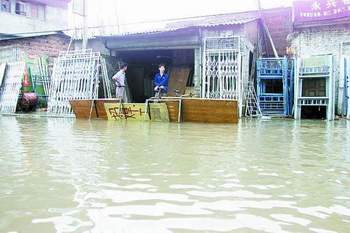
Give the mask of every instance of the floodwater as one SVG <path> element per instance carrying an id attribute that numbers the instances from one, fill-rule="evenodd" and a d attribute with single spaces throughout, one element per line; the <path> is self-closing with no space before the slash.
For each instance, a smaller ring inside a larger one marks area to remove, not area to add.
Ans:
<path id="1" fill-rule="evenodd" d="M 272 120 L 265 121 L 251 120 L 241 121 L 239 125 L 142 123 L 130 122 L 86 121 L 82 120 L 0 116 L 0 233 L 36 233 L 67 232 L 117 233 L 262 232 L 314 232 L 319 233 L 350 232 L 350 121 L 343 120 L 334 122 L 314 121 Z"/>

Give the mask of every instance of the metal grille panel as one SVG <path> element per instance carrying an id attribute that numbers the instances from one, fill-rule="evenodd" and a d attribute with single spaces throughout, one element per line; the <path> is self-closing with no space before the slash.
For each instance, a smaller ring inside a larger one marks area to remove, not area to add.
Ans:
<path id="1" fill-rule="evenodd" d="M 22 86 L 22 78 L 24 73 L 25 67 L 25 63 L 23 62 L 17 62 L 13 63 L 8 63 L 7 66 L 3 82 L 3 84 L 0 89 L 0 112 L 3 113 L 15 113 L 21 86 Z"/>
<path id="2" fill-rule="evenodd" d="M 318 55 L 299 59 L 296 64 L 296 68 L 295 93 L 296 93 L 294 102 L 295 106 L 294 116 L 297 120 L 301 118 L 301 108 L 304 106 L 326 106 L 327 111 L 326 112 L 328 120 L 334 120 L 335 114 L 335 107 L 334 103 L 335 95 L 335 84 L 333 74 L 334 76 L 334 59 L 332 55 Z M 312 83 L 319 84 L 322 79 L 322 84 L 317 86 L 313 84 L 308 86 L 308 83 Z M 321 94 L 314 94 L 321 89 L 320 88 L 324 89 Z"/>
<path id="3" fill-rule="evenodd" d="M 290 115 L 292 111 L 293 99 L 293 60 L 285 58 L 261 58 L 257 60 L 257 87 L 258 99 L 261 109 L 262 113 L 265 115 L 282 115 L 286 116 Z M 270 92 L 268 86 L 280 87 L 280 92 Z"/>
<path id="4" fill-rule="evenodd" d="M 202 92 L 202 96 L 206 98 L 227 99 L 238 99 L 240 95 L 240 66 L 241 56 L 239 50 L 239 37 L 233 37 L 231 38 L 210 38 L 205 41 L 204 62 L 204 70 Z"/>
<path id="5" fill-rule="evenodd" d="M 101 62 L 102 58 L 99 53 L 92 52 L 92 50 L 88 50 L 84 51 L 74 51 L 66 53 L 62 53 L 55 62 L 51 79 L 51 83 L 48 104 L 48 112 L 52 114 L 61 115 L 72 115 L 73 113 L 70 105 L 69 100 L 86 99 L 94 99 L 98 98 L 98 89 L 100 74 L 104 80 L 102 83 L 109 82 L 108 77 L 105 78 L 106 72 L 102 71 L 106 68 L 104 66 L 101 71 L 101 65 L 105 66 L 105 62 Z M 110 97 L 110 87 L 106 97 Z"/>

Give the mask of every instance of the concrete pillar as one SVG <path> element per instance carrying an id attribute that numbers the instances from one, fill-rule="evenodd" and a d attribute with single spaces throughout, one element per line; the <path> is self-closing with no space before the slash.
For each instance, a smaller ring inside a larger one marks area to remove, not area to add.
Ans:
<path id="1" fill-rule="evenodd" d="M 196 96 L 200 97 L 201 93 L 201 88 L 202 68 L 202 61 L 201 50 L 200 48 L 196 48 L 194 51 L 194 77 L 193 77 L 195 93 Z"/>
<path id="2" fill-rule="evenodd" d="M 342 81 L 343 81 L 341 76 L 340 73 L 341 73 L 340 68 L 341 58 L 340 54 L 335 54 L 333 61 L 333 78 L 334 86 L 332 95 L 333 93 L 334 95 L 333 102 L 334 114 L 341 115 L 342 113 L 343 89 L 343 85 L 341 85 Z"/>
<path id="3" fill-rule="evenodd" d="M 329 86 L 330 93 L 329 94 L 330 104 L 328 104 L 327 108 L 327 120 L 333 120 L 335 119 L 336 99 L 336 91 L 335 80 L 338 76 L 339 79 L 339 74 L 338 70 L 339 64 L 339 60 L 337 64 L 335 58 L 336 57 L 330 57 L 330 62 L 332 69 L 331 68 L 332 71 L 329 78 L 328 82 L 330 82 L 328 86 Z"/>
<path id="4" fill-rule="evenodd" d="M 10 0 L 10 6 L 12 15 L 13 14 L 15 14 L 16 4 L 16 0 Z"/>
<path id="5" fill-rule="evenodd" d="M 342 115 L 346 114 L 344 111 L 344 90 L 345 76 L 345 56 L 341 56 L 339 63 L 339 74 L 338 91 L 338 99 L 337 103 L 338 107 L 338 112 L 336 112 L 340 115 Z"/>
<path id="6" fill-rule="evenodd" d="M 300 83 L 301 81 L 299 79 L 299 73 L 300 61 L 299 59 L 295 59 L 294 79 L 294 119 L 295 119 L 299 120 L 301 117 L 301 108 L 298 104 L 298 99 L 301 94 L 299 87 L 301 83 Z"/>

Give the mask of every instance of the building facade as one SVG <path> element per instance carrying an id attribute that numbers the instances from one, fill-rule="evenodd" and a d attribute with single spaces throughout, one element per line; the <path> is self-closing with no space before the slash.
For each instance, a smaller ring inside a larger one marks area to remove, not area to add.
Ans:
<path id="1" fill-rule="evenodd" d="M 159 63 L 165 63 L 170 73 L 170 77 L 178 80 L 183 79 L 187 87 L 192 89 L 190 93 L 198 97 L 218 99 L 233 99 L 238 100 L 241 114 L 244 100 L 244 90 L 248 84 L 251 72 L 251 61 L 256 47 L 259 42 L 257 36 L 259 28 L 257 18 L 247 18 L 249 19 L 233 20 L 226 25 L 218 24 L 215 25 L 186 27 L 172 30 L 131 35 L 114 36 L 97 38 L 105 47 L 103 51 L 107 50 L 108 54 L 122 62 L 126 62 L 129 64 L 128 75 L 133 101 L 138 102 L 143 102 L 148 98 L 153 96 L 152 79 Z M 182 70 L 178 73 L 186 74 L 184 77 L 175 75 L 174 70 Z M 89 43 L 96 45 L 96 41 L 93 40 Z M 169 90 L 170 94 L 175 90 Z"/>
<path id="2" fill-rule="evenodd" d="M 264 18 L 270 34 L 276 40 L 275 47 L 279 55 L 283 57 L 288 46 L 286 38 L 292 32 L 291 19 L 292 21 L 291 8 L 269 9 L 260 13 L 256 11 L 197 17 L 170 22 L 162 29 L 153 31 L 126 33 L 117 35 L 97 37 L 89 41 L 88 47 L 106 54 L 119 61 L 129 63 L 128 75 L 133 101 L 138 102 L 143 102 L 148 98 L 153 96 L 152 79 L 159 63 L 166 63 L 170 76 L 187 82 L 186 89 L 190 89 L 191 94 L 197 97 L 219 99 L 233 99 L 238 100 L 240 116 L 245 104 L 245 96 L 249 83 L 254 84 L 255 58 L 274 55 L 270 42 L 262 25 L 261 18 Z M 181 69 L 187 77 L 185 70 L 189 70 L 188 78 L 176 76 L 175 70 Z M 285 23 L 274 23 L 283 18 Z M 75 48 L 79 48 L 79 43 L 75 43 Z"/>
<path id="3" fill-rule="evenodd" d="M 325 56 L 329 55 L 333 57 L 331 70 L 334 84 L 333 93 L 330 93 L 330 99 L 333 103 L 336 115 L 346 115 L 348 111 L 347 103 L 349 98 L 348 87 L 349 77 L 346 65 L 350 55 L 350 4 L 344 1 L 336 0 L 332 6 L 327 5 L 327 0 L 320 0 L 317 9 L 310 3 L 305 1 L 294 4 L 294 31 L 289 37 L 292 49 L 296 58 L 301 59 L 308 59 L 313 56 L 315 62 L 319 56 Z M 320 90 L 324 88 L 323 80 L 319 82 L 313 82 L 314 87 L 319 86 Z M 311 93 L 316 93 L 320 91 L 315 91 Z"/>
<path id="4" fill-rule="evenodd" d="M 344 87 L 345 77 L 343 72 L 341 63 L 344 58 L 350 56 L 350 22 L 347 23 L 332 25 L 327 25 L 315 27 L 311 27 L 297 28 L 292 39 L 292 47 L 298 57 L 306 57 L 330 54 L 334 56 L 334 71 L 335 93 L 335 110 L 338 115 L 343 115 Z"/>
<path id="5" fill-rule="evenodd" d="M 0 0 L 0 37 L 10 37 L 17 34 L 17 36 L 24 33 L 28 33 L 48 31 L 59 31 L 67 28 L 68 24 L 68 4 L 71 0 L 25 0 Z"/>

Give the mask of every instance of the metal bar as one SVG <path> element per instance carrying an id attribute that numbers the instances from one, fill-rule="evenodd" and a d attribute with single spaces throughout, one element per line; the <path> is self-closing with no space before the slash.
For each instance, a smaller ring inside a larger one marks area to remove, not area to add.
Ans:
<path id="1" fill-rule="evenodd" d="M 179 99 L 178 110 L 178 123 L 181 123 L 182 109 L 182 98 Z"/>

